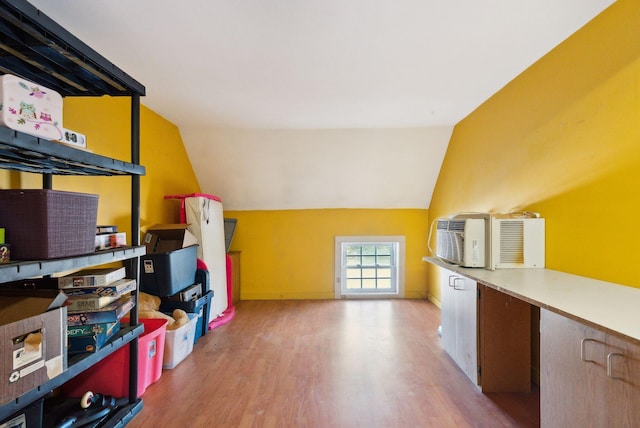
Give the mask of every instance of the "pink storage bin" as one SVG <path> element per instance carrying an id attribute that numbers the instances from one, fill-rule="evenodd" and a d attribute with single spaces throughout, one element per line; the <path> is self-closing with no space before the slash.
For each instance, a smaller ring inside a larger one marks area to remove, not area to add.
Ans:
<path id="1" fill-rule="evenodd" d="M 63 386 L 62 391 L 65 396 L 72 397 L 81 397 L 88 391 L 116 397 L 127 397 L 129 393 L 129 345 L 126 345 L 68 382 Z M 148 386 L 159 380 L 161 376 L 165 344 L 167 319 L 139 319 L 144 326 L 144 332 L 138 337 L 138 374 L 137 397 L 142 396 Z M 123 325 L 128 324 L 128 320 L 122 320 Z"/>

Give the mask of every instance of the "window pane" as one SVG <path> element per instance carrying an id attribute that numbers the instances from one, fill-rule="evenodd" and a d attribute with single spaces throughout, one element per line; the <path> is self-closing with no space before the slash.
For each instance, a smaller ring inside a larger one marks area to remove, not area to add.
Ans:
<path id="1" fill-rule="evenodd" d="M 374 256 L 363 256 L 362 259 L 362 265 L 365 266 L 375 266 L 376 262 L 376 257 Z"/>
<path id="2" fill-rule="evenodd" d="M 360 278 L 362 277 L 362 273 L 360 268 L 349 268 L 347 269 L 346 270 L 346 275 L 348 279 L 355 278 Z"/>
<path id="3" fill-rule="evenodd" d="M 386 278 L 391 278 L 391 269 L 387 268 L 378 268 L 377 271 L 377 277 L 379 278 L 383 278 L 388 279 Z"/>
<path id="4" fill-rule="evenodd" d="M 391 255 L 392 253 L 391 249 L 392 250 L 391 246 L 387 245 L 379 245 L 378 248 L 378 255 Z"/>
<path id="5" fill-rule="evenodd" d="M 346 258 L 346 262 L 347 266 L 358 266 L 361 264 L 361 260 L 360 256 L 347 256 Z"/>
<path id="6" fill-rule="evenodd" d="M 360 289 L 361 287 L 361 281 L 358 277 L 358 279 L 349 279 L 346 281 L 347 289 Z"/>
<path id="7" fill-rule="evenodd" d="M 378 271 L 374 268 L 364 268 L 366 269 L 362 269 L 362 278 L 376 278 L 376 271 Z"/>
<path id="8" fill-rule="evenodd" d="M 361 253 L 361 249 L 359 245 L 346 245 L 346 254 L 349 255 L 360 255 Z"/>
<path id="9" fill-rule="evenodd" d="M 391 279 L 382 279 L 378 278 L 377 285 L 378 289 L 390 289 L 391 287 Z"/>
<path id="10" fill-rule="evenodd" d="M 360 248 L 362 248 L 362 254 L 365 255 L 375 255 L 376 253 L 376 246 L 374 245 L 364 245 Z"/>
<path id="11" fill-rule="evenodd" d="M 362 288 L 365 289 L 375 289 L 376 287 L 376 280 L 374 279 L 363 279 L 362 282 Z"/>
<path id="12" fill-rule="evenodd" d="M 378 256 L 377 259 L 377 264 L 380 266 L 391 266 L 391 257 L 389 256 Z"/>

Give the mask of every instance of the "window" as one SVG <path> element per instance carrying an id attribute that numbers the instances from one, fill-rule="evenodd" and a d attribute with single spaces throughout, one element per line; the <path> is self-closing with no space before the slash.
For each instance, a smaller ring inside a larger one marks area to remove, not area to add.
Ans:
<path id="1" fill-rule="evenodd" d="M 404 297 L 404 252 L 405 236 L 337 236 L 335 245 L 336 261 L 335 269 L 336 273 L 335 294 L 335 299 L 354 298 Z"/>

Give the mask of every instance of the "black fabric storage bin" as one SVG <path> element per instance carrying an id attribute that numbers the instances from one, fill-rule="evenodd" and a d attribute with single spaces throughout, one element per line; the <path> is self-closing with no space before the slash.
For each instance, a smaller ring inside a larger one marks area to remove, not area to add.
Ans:
<path id="1" fill-rule="evenodd" d="M 148 294 L 162 297 L 174 295 L 194 283 L 197 266 L 197 244 L 187 247 L 162 253 L 151 253 L 141 257 L 140 266 L 140 290 Z"/>

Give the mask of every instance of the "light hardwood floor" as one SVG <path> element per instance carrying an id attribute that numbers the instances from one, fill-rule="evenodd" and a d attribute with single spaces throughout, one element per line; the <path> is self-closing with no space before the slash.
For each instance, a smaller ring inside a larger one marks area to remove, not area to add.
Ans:
<path id="1" fill-rule="evenodd" d="M 193 353 L 172 370 L 165 370 L 159 381 L 148 388 L 143 397 L 144 409 L 129 423 L 128 428 L 149 427 L 310 427 L 327 428 L 358 427 L 374 428 L 381 427 L 539 427 L 539 394 L 483 394 L 475 388 L 442 350 L 437 333 L 440 317 L 439 308 L 424 300 L 317 301 L 242 301 L 237 305 L 235 318 L 229 323 L 210 332 L 195 344 Z"/>

